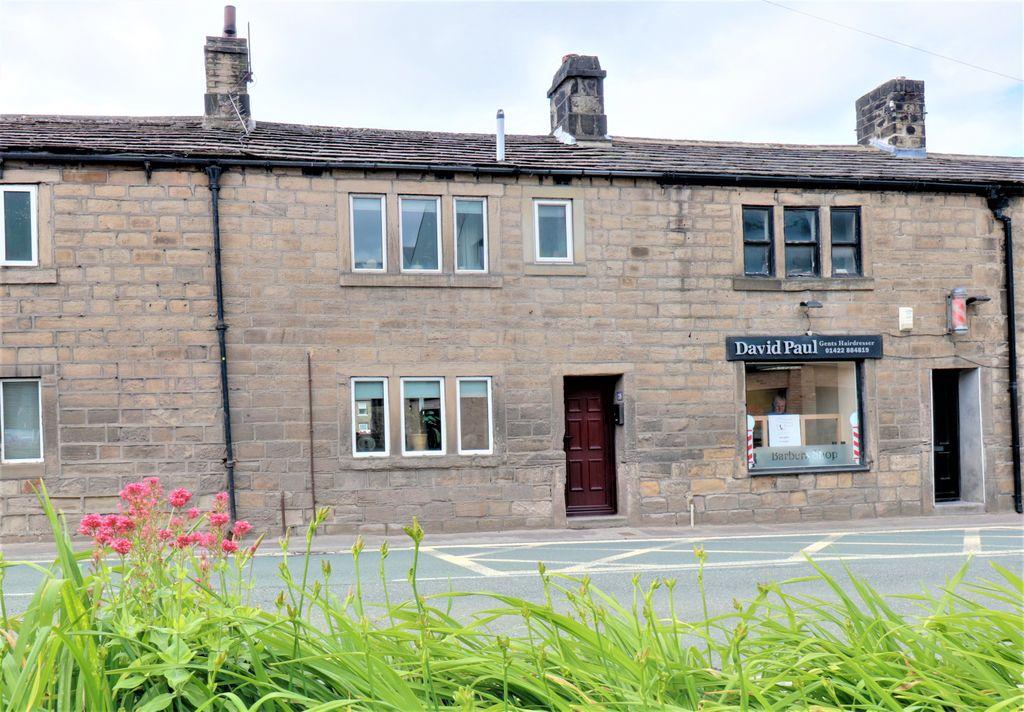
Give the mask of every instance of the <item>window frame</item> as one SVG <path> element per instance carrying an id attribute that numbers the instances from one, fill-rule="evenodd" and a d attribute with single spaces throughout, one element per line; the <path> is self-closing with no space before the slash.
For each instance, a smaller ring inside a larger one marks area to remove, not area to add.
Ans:
<path id="1" fill-rule="evenodd" d="M 43 463 L 45 459 L 45 448 L 43 422 L 42 383 L 41 378 L 2 378 L 0 382 L 0 463 L 14 465 Z M 39 451 L 40 457 L 9 460 L 6 454 L 6 439 L 4 435 L 5 425 L 3 421 L 4 416 L 3 403 L 4 384 L 10 382 L 32 382 L 36 383 L 39 418 Z"/>
<path id="2" fill-rule="evenodd" d="M 786 279 L 816 279 L 822 277 L 822 252 L 821 245 L 822 241 L 821 228 L 821 206 L 798 206 L 785 206 L 783 210 L 783 266 Z M 812 212 L 814 216 L 814 242 L 791 241 L 788 239 L 785 227 L 786 212 Z M 786 254 L 790 246 L 799 247 L 806 247 L 810 246 L 814 247 L 813 258 L 813 271 L 809 274 L 789 274 L 788 261 Z"/>
<path id="3" fill-rule="evenodd" d="M 444 269 L 442 243 L 443 239 L 442 218 L 442 203 L 441 196 L 421 195 L 398 195 L 398 229 L 399 265 L 400 273 L 425 274 L 435 274 L 442 273 Z M 406 268 L 404 264 L 403 217 L 402 204 L 404 200 L 434 200 L 436 208 L 436 221 L 435 240 L 437 255 L 437 269 L 426 269 Z"/>
<path id="4" fill-rule="evenodd" d="M 533 198 L 534 233 L 534 261 L 538 264 L 562 264 L 567 265 L 574 264 L 573 199 L 569 198 Z M 540 236 L 539 207 L 543 205 L 556 205 L 565 207 L 566 245 L 567 258 L 558 258 L 542 257 L 540 249 Z"/>
<path id="5" fill-rule="evenodd" d="M 352 437 L 352 455 L 356 458 L 374 458 L 389 457 L 391 452 L 391 444 L 389 394 L 389 388 L 388 377 L 351 377 L 350 381 L 351 429 L 350 433 Z M 355 385 L 361 382 L 383 383 L 384 416 L 384 424 L 385 446 L 383 452 L 358 452 L 355 425 L 357 417 L 356 410 Z"/>
<path id="6" fill-rule="evenodd" d="M 767 278 L 774 278 L 776 271 L 775 248 L 775 232 L 774 219 L 775 215 L 774 206 L 766 205 L 741 205 L 740 224 L 741 232 L 743 272 L 744 277 Z M 743 212 L 747 210 L 762 210 L 767 211 L 767 221 L 768 231 L 767 242 L 747 241 L 743 224 Z M 768 267 L 767 272 L 748 272 L 746 262 L 746 249 L 747 245 L 762 247 L 768 247 Z"/>
<path id="7" fill-rule="evenodd" d="M 492 455 L 494 451 L 493 410 L 492 377 L 488 376 L 465 376 L 456 378 L 456 419 L 457 453 L 461 455 Z M 470 450 L 462 448 L 462 428 L 461 395 L 462 383 L 466 381 L 482 381 L 486 382 L 487 400 L 487 424 L 488 448 L 483 450 Z"/>
<path id="8" fill-rule="evenodd" d="M 30 267 L 39 265 L 39 243 L 38 186 L 31 184 L 0 184 L 0 266 L 15 266 Z M 31 260 L 8 260 L 6 254 L 6 233 L 4 204 L 5 200 L 4 194 L 8 192 L 28 192 L 30 204 L 30 235 L 32 255 Z"/>
<path id="9" fill-rule="evenodd" d="M 367 193 L 349 193 L 349 221 L 351 268 L 353 272 L 370 273 L 386 273 L 388 268 L 387 233 L 387 207 L 385 194 Z M 381 234 L 380 238 L 382 261 L 382 266 L 378 268 L 356 267 L 354 205 L 355 199 L 366 199 L 376 199 L 380 202 L 381 218 Z"/>
<path id="10" fill-rule="evenodd" d="M 453 265 L 455 273 L 484 274 L 489 272 L 489 241 L 487 213 L 488 209 L 487 196 L 453 196 L 452 200 L 453 232 Z M 468 269 L 459 267 L 458 222 L 458 205 L 459 201 L 472 202 L 478 202 L 482 204 L 483 235 L 483 269 Z"/>
<path id="11" fill-rule="evenodd" d="M 829 211 L 831 276 L 840 279 L 861 277 L 864 275 L 863 250 L 862 212 L 860 206 L 833 206 Z M 831 216 L 836 213 L 846 213 L 853 214 L 855 219 L 854 226 L 854 243 L 837 243 L 841 247 L 853 247 L 856 267 L 856 272 L 850 273 L 836 273 L 835 268 L 834 250 L 837 245 L 834 240 L 834 233 Z"/>
<path id="12" fill-rule="evenodd" d="M 849 472 L 866 472 L 872 470 L 872 463 L 868 451 L 869 435 L 869 425 L 866 419 L 866 408 L 865 359 L 850 359 L 831 361 L 788 361 L 784 362 L 768 361 L 742 361 L 743 406 L 744 420 L 749 413 L 747 401 L 746 379 L 748 366 L 764 364 L 783 365 L 811 365 L 825 363 L 853 363 L 855 368 L 855 389 L 857 396 L 857 407 L 861 460 L 860 464 L 821 466 L 773 468 L 751 468 L 744 457 L 744 468 L 749 476 L 795 475 L 804 474 L 825 474 Z M 743 426 L 743 441 L 746 441 L 746 430 Z"/>
<path id="13" fill-rule="evenodd" d="M 400 377 L 400 391 L 401 453 L 403 457 L 432 457 L 443 456 L 447 454 L 447 437 L 446 400 L 445 377 L 409 376 L 411 377 Z M 427 450 L 423 451 L 406 451 L 405 384 L 411 382 L 439 382 L 440 404 L 440 427 L 441 445 L 440 450 L 434 451 Z"/>

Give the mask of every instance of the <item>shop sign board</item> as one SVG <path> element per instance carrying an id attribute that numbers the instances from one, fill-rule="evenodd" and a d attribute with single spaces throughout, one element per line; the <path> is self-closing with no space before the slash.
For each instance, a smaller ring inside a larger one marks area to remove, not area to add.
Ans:
<path id="1" fill-rule="evenodd" d="M 760 447 L 754 449 L 754 455 L 757 471 L 784 468 L 798 468 L 829 467 L 858 464 L 854 457 L 852 447 L 847 444 L 836 444 L 832 445 L 820 445 L 801 447 Z"/>
<path id="2" fill-rule="evenodd" d="M 726 338 L 726 358 L 730 361 L 831 361 L 840 360 L 879 359 L 883 357 L 882 337 L 878 335 L 798 335 L 794 336 L 739 336 Z"/>

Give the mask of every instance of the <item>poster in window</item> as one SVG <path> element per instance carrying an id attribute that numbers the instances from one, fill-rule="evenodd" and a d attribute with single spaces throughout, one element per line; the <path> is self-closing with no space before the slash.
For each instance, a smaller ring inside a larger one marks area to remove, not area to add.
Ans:
<path id="1" fill-rule="evenodd" d="M 796 414 L 768 415 L 768 435 L 770 447 L 798 447 L 802 446 L 800 426 L 800 416 Z"/>

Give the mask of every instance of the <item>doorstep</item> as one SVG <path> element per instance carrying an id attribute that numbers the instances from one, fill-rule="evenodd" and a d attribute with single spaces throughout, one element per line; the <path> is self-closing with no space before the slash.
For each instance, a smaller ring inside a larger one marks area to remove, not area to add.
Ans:
<path id="1" fill-rule="evenodd" d="M 985 503 L 973 502 L 953 501 L 955 502 L 940 502 L 934 504 L 934 514 L 939 515 L 956 515 L 979 514 L 985 514 Z"/>
<path id="2" fill-rule="evenodd" d="M 569 529 L 581 530 L 586 529 L 599 529 L 623 527 L 627 526 L 627 517 L 620 515 L 595 515 L 591 516 L 566 516 L 566 527 Z"/>

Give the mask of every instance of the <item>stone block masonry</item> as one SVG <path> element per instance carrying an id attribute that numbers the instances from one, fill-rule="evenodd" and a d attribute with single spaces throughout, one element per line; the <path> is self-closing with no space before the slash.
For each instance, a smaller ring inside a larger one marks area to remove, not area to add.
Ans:
<path id="1" fill-rule="evenodd" d="M 619 514 L 633 525 L 686 525 L 691 502 L 701 523 L 819 520 L 930 513 L 930 369 L 980 367 L 987 509 L 1011 509 L 1000 235 L 983 198 L 959 194 L 671 187 L 640 179 L 577 179 L 559 187 L 533 176 L 481 177 L 335 171 L 312 177 L 290 169 L 225 171 L 220 206 L 239 511 L 266 529 L 279 530 L 282 498 L 288 524 L 305 521 L 311 513 L 306 354 L 313 360 L 313 453 L 319 504 L 332 507 L 329 531 L 393 531 L 417 515 L 428 531 L 468 531 L 560 526 L 565 524 L 562 378 L 577 375 L 620 375 L 626 424 L 616 430 Z M 49 251 L 39 266 L 0 280 L 0 377 L 38 377 L 42 385 L 45 462 L 0 465 L 0 534 L 7 540 L 36 536 L 46 529 L 30 486 L 41 478 L 68 514 L 111 507 L 121 485 L 146 474 L 211 495 L 224 487 L 208 189 L 201 170 L 137 170 L 106 166 L 48 169 L 5 163 L 3 183 L 38 182 Z M 742 364 L 725 361 L 726 335 L 803 333 L 814 332 L 883 334 L 885 358 L 863 366 L 867 472 L 749 476 L 744 455 Z M 352 458 L 351 376 L 387 377 L 395 395 L 401 376 L 442 376 L 452 395 L 456 376 L 493 378 L 494 454 L 455 455 L 455 401 L 448 400 L 449 455 L 403 458 L 394 439 L 390 458 Z M 742 279 L 742 205 L 862 207 L 865 276 L 854 283 L 819 278 L 800 290 Z M 393 212 L 399 195 L 442 196 L 443 275 L 355 275 L 349 266 L 348 195 L 384 193 Z M 525 259 L 524 200 L 569 196 L 580 209 L 582 257 L 571 271 L 539 270 Z M 486 196 L 492 269 L 486 279 L 452 273 L 451 197 Z M 956 285 L 994 298 L 973 310 L 969 334 L 945 335 L 945 294 Z M 914 331 L 897 331 L 899 306 L 915 307 Z M 809 317 L 797 305 L 807 298 L 824 304 Z M 1019 198 L 1010 212 L 1023 218 Z"/>

